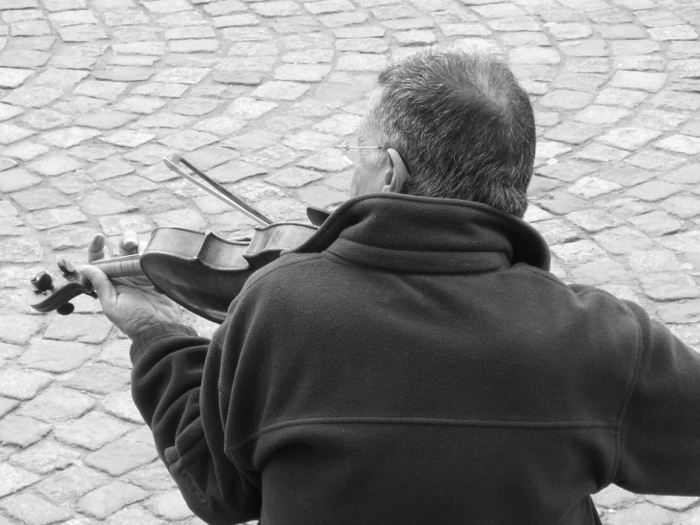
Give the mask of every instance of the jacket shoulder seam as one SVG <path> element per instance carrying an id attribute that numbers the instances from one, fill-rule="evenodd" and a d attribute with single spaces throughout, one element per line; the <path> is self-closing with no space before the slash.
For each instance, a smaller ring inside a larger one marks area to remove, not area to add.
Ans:
<path id="1" fill-rule="evenodd" d="M 622 435 L 622 420 L 637 383 L 641 368 L 643 357 L 642 331 L 638 320 L 628 305 L 623 301 L 607 291 L 592 286 L 582 285 L 587 287 L 578 293 L 564 283 L 546 275 L 536 268 L 526 266 L 524 269 L 536 276 L 561 285 L 567 288 L 580 297 L 594 294 L 598 294 L 606 296 L 622 306 L 627 314 L 634 324 L 637 337 L 636 348 L 636 357 L 633 375 L 622 402 L 620 406 L 616 420 L 615 453 L 615 458 L 606 484 L 612 483 L 617 473 L 621 459 Z"/>
<path id="2" fill-rule="evenodd" d="M 246 283 L 246 288 L 252 287 L 259 281 L 263 280 L 268 276 L 284 268 L 306 263 L 313 260 L 323 258 L 323 253 L 315 253 L 309 254 L 305 253 L 299 255 L 303 256 L 303 259 L 290 260 L 281 262 L 271 268 L 268 266 L 259 271 L 257 275 L 251 276 Z"/>
<path id="3" fill-rule="evenodd" d="M 614 298 L 623 306 L 636 327 L 637 339 L 637 354 L 633 376 L 624 398 L 617 418 L 616 441 L 616 456 L 610 478 L 607 482 L 612 483 L 616 476 L 621 459 L 622 437 L 622 421 L 629 403 L 637 384 L 641 370 L 644 353 L 642 334 L 642 330 L 639 321 L 625 302 L 609 294 Z"/>

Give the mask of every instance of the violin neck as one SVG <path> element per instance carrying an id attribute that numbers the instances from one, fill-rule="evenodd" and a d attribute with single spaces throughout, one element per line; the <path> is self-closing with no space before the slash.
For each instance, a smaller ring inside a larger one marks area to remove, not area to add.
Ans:
<path id="1" fill-rule="evenodd" d="M 103 259 L 91 262 L 91 264 L 97 267 L 105 273 L 109 278 L 128 277 L 143 276 L 145 275 L 140 265 L 140 255 L 129 255 L 107 259 Z"/>

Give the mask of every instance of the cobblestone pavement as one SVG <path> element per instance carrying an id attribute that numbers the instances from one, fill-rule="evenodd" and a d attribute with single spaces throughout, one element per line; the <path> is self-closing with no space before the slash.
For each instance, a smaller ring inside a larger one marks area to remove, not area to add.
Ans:
<path id="1" fill-rule="evenodd" d="M 552 244 L 555 274 L 568 281 L 593 284 L 640 303 L 700 352 L 700 232 L 700 9 L 697 0 L 383 0 L 260 1 L 246 0 L 0 0 L 0 383 L 0 524 L 125 524 L 202 523 L 189 512 L 156 456 L 151 437 L 130 400 L 128 342 L 98 313 L 96 300 L 77 298 L 74 316 L 36 315 L 22 302 L 29 278 L 42 268 L 55 272 L 54 257 L 84 262 L 86 242 L 96 232 L 104 232 L 112 243 L 124 229 L 134 229 L 146 238 L 153 227 L 174 225 L 229 234 L 251 230 L 251 221 L 167 170 L 160 159 L 178 151 L 276 220 L 304 219 L 306 203 L 332 208 L 347 197 L 350 166 L 332 147 L 354 133 L 377 71 L 389 60 L 435 43 L 488 49 L 505 57 L 534 100 L 539 127 L 538 168 L 531 189 L 532 205 L 527 216 Z M 612 486 L 595 497 L 607 524 L 700 524 L 700 499 L 635 495 Z M 192 320 L 203 333 L 211 333 L 213 324 Z"/>

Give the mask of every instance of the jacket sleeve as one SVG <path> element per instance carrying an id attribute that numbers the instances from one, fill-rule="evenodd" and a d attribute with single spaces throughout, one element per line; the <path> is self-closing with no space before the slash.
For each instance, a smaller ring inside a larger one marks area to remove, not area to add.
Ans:
<path id="1" fill-rule="evenodd" d="M 193 330 L 183 325 L 168 324 L 158 325 L 141 334 L 133 343 L 131 353 L 133 365 L 132 380 L 132 395 L 137 408 L 152 431 L 158 452 L 178 486 L 190 509 L 209 524 L 232 524 L 260 518 L 261 494 L 259 480 L 255 473 L 244 472 L 233 464 L 224 452 L 224 425 L 219 404 L 226 401 L 221 399 L 218 387 L 222 352 L 230 319 L 216 331 L 211 341 L 197 336 Z"/>
<path id="2" fill-rule="evenodd" d="M 618 464 L 613 483 L 632 492 L 643 493 L 700 496 L 700 355 L 688 347 L 661 324 L 651 319 L 643 309 L 635 304 L 626 302 L 640 326 L 639 352 L 634 378 L 627 402 L 623 408 L 618 437 Z"/>

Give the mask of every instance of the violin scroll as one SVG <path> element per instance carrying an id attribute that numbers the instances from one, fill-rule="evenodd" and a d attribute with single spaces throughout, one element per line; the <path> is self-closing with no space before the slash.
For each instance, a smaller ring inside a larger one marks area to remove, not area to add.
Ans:
<path id="1" fill-rule="evenodd" d="M 74 268 L 72 264 L 62 259 L 58 259 L 57 264 L 63 277 L 62 281 L 55 279 L 47 271 L 42 271 L 30 280 L 32 287 L 27 293 L 25 299 L 28 304 L 37 311 L 45 313 L 55 310 L 62 315 L 70 315 L 76 307 L 70 302 L 73 298 L 83 294 L 97 298 L 90 282 Z"/>
<path id="2" fill-rule="evenodd" d="M 74 312 L 75 307 L 72 303 L 68 302 L 56 308 L 56 312 L 61 315 L 69 315 Z"/>

